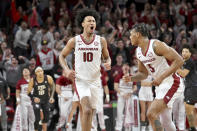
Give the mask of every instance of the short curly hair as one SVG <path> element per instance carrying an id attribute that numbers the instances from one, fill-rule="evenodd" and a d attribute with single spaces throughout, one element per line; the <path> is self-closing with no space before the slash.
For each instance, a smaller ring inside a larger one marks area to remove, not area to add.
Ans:
<path id="1" fill-rule="evenodd" d="M 133 29 L 137 32 L 141 33 L 141 35 L 145 37 L 149 37 L 149 33 L 148 29 L 144 23 L 140 23 L 142 24 L 135 24 L 132 29 L 133 31 Z"/>
<path id="2" fill-rule="evenodd" d="M 80 27 L 81 29 L 82 27 L 81 23 L 83 22 L 85 17 L 88 16 L 93 16 L 94 17 L 97 24 L 99 23 L 100 15 L 98 14 L 99 13 L 94 10 L 90 9 L 82 9 L 78 11 L 76 16 L 75 21 L 76 26 Z"/>

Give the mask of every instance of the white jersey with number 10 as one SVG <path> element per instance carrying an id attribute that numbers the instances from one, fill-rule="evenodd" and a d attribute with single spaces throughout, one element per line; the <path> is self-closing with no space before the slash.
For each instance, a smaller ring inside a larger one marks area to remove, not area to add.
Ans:
<path id="1" fill-rule="evenodd" d="M 96 35 L 93 36 L 93 40 L 92 41 L 88 43 L 84 40 L 83 36 L 79 35 L 75 37 L 75 66 L 76 76 L 78 79 L 92 81 L 96 80 L 100 80 L 101 75 L 100 70 L 101 60 L 102 48 L 101 43 L 100 36 Z"/>

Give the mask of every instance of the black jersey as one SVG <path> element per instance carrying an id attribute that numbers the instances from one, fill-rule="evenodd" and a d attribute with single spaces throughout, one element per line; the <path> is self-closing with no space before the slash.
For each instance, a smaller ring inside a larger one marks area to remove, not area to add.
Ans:
<path id="1" fill-rule="evenodd" d="M 189 72 L 187 76 L 185 78 L 185 84 L 186 88 L 189 87 L 193 87 L 193 86 L 197 87 L 197 82 L 196 77 L 197 79 L 197 74 L 195 64 L 194 62 L 191 58 L 186 61 L 185 62 L 183 66 L 185 70 L 186 69 L 190 71 Z"/>
<path id="2" fill-rule="evenodd" d="M 33 89 L 34 87 L 33 93 L 33 97 L 37 97 L 42 101 L 49 100 L 49 89 L 50 91 L 49 86 L 48 80 L 46 74 L 44 77 L 44 81 L 42 83 L 38 83 L 37 79 L 35 77 L 34 80 L 34 85 Z"/>

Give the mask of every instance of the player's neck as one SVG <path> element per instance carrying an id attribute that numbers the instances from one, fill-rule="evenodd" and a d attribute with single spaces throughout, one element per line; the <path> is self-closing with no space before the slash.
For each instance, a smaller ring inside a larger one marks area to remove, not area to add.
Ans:
<path id="1" fill-rule="evenodd" d="M 84 32 L 81 34 L 85 40 L 92 40 L 94 35 L 94 33 L 88 33 Z"/>
<path id="2" fill-rule="evenodd" d="M 43 82 L 44 78 L 44 76 L 42 77 L 38 77 L 36 78 L 39 83 Z"/>
<path id="3" fill-rule="evenodd" d="M 141 39 L 141 41 L 139 41 L 139 45 L 137 46 L 141 47 L 142 51 L 145 53 L 149 45 L 149 41 L 151 41 L 147 38 L 143 38 L 145 39 Z"/>

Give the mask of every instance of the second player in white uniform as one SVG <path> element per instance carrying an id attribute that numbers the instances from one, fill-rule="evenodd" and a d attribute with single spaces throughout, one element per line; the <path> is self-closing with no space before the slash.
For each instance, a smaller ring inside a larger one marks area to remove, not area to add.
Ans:
<path id="1" fill-rule="evenodd" d="M 147 78 L 148 74 L 151 74 L 153 78 L 152 85 L 156 86 L 155 93 L 156 91 L 156 96 L 147 113 L 148 118 L 152 126 L 154 131 L 162 131 L 162 126 L 168 131 L 175 131 L 176 127 L 172 121 L 171 110 L 174 100 L 178 97 L 183 94 L 183 82 L 180 78 L 175 72 L 179 68 L 183 65 L 183 60 L 181 56 L 173 49 L 162 42 L 158 40 L 150 39 L 148 38 L 149 34 L 148 35 L 148 30 L 145 24 L 138 24 L 133 27 L 130 33 L 130 37 L 132 45 L 138 46 L 136 54 L 138 60 L 138 71 L 135 75 L 131 76 L 124 76 L 124 79 L 126 82 L 131 81 L 140 81 Z M 160 121 L 158 120 L 158 116 L 160 116 Z"/>

